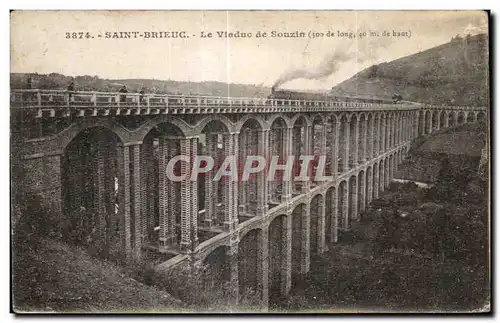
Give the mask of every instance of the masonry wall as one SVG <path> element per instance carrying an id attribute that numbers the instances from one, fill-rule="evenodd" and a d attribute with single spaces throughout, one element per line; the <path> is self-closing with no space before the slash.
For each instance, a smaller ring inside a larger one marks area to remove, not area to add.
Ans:
<path id="1" fill-rule="evenodd" d="M 48 213 L 48 216 L 57 218 L 62 216 L 62 196 L 61 173 L 61 160 L 60 155 L 52 155 L 50 156 L 44 156 L 33 158 L 23 160 L 22 171 L 23 173 L 21 177 L 22 182 L 24 199 L 25 203 L 29 203 L 29 201 L 39 197 L 40 207 Z"/>

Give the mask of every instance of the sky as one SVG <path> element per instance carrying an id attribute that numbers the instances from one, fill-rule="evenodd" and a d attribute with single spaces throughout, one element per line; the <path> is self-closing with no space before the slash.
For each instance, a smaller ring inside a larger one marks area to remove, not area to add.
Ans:
<path id="1" fill-rule="evenodd" d="M 214 81 L 272 86 L 279 80 L 282 88 L 322 90 L 328 89 L 371 65 L 394 60 L 447 42 L 456 35 L 484 33 L 488 31 L 488 18 L 485 12 L 475 11 L 110 11 L 13 11 L 11 15 L 11 73 L 57 73 L 74 76 L 89 75 L 115 79 L 132 78 L 149 78 L 182 81 Z M 149 38 L 119 39 L 105 38 L 106 32 L 135 32 L 142 34 L 154 31 L 184 31 L 190 38 Z M 253 33 L 251 38 L 218 38 L 217 31 Z M 87 32 L 95 38 L 67 39 L 66 32 Z M 271 37 L 271 31 L 282 33 L 304 32 L 306 37 Z M 214 34 L 212 38 L 201 38 L 201 32 Z M 255 37 L 258 31 L 267 32 L 267 37 Z M 310 32 L 323 35 L 311 39 Z M 394 36 L 393 32 L 400 32 L 402 36 Z M 354 33 L 357 37 L 349 38 L 349 33 Z M 391 36 L 382 36 L 386 30 Z M 335 36 L 328 38 L 328 31 Z M 338 36 L 340 31 L 346 36 Z"/>

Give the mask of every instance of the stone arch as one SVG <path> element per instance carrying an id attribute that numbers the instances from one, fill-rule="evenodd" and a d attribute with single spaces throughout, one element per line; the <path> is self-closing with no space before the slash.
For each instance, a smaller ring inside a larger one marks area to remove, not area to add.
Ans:
<path id="1" fill-rule="evenodd" d="M 357 176 L 357 199 L 357 206 L 358 214 L 362 214 L 364 212 L 366 205 L 366 199 L 365 176 L 366 174 L 364 170 L 360 170 Z M 359 216 L 356 216 L 356 219 L 359 219 Z"/>
<path id="2" fill-rule="evenodd" d="M 369 112 L 367 115 L 366 123 L 367 129 L 367 142 L 366 146 L 367 150 L 366 149 L 367 155 L 367 159 L 370 159 L 375 157 L 375 146 L 377 145 L 376 128 L 374 124 L 375 120 L 374 117 L 374 113 Z"/>
<path id="3" fill-rule="evenodd" d="M 389 113 L 382 115 L 380 121 L 380 129 L 379 127 L 380 133 L 379 137 L 380 139 L 380 152 L 384 153 L 383 152 L 387 151 L 388 147 L 387 143 L 388 139 L 389 123 L 390 119 L 389 118 Z"/>
<path id="4" fill-rule="evenodd" d="M 144 195 L 141 199 L 143 206 L 144 218 L 144 231 L 145 239 L 148 243 L 164 245 L 176 244 L 180 242 L 180 233 L 176 228 L 177 224 L 180 224 L 180 219 L 181 213 L 179 200 L 181 193 L 180 183 L 169 182 L 165 172 L 167 164 L 172 157 L 180 154 L 181 150 L 180 138 L 184 138 L 182 130 L 168 121 L 163 123 L 158 123 L 153 127 L 149 128 L 149 132 L 143 136 L 140 154 L 141 182 Z M 204 203 L 203 191 L 198 190 L 198 195 L 196 196 L 198 203 Z M 170 196 L 175 197 L 172 202 L 167 203 L 166 200 Z M 154 228 L 160 226 L 160 232 L 155 231 Z M 203 205 L 199 204 L 195 206 L 203 209 Z M 166 226 L 166 223 L 170 223 L 172 227 Z M 175 168 L 175 171 L 180 171 L 180 168 Z"/>
<path id="5" fill-rule="evenodd" d="M 432 111 L 426 110 L 424 112 L 425 119 L 424 120 L 424 134 L 430 134 L 432 130 Z"/>
<path id="6" fill-rule="evenodd" d="M 369 166 L 366 168 L 365 185 L 365 190 L 366 206 L 368 206 L 371 202 L 373 199 L 373 179 L 372 168 L 373 167 Z"/>
<path id="7" fill-rule="evenodd" d="M 346 112 L 339 112 L 341 113 L 337 114 L 337 120 L 340 122 L 350 122 L 351 117 L 352 113 Z"/>
<path id="8" fill-rule="evenodd" d="M 411 111 L 407 113 L 407 131 L 406 129 L 407 134 L 406 137 L 406 141 L 412 140 L 414 136 L 415 132 L 415 112 L 413 111 Z"/>
<path id="9" fill-rule="evenodd" d="M 416 111 L 412 111 L 411 113 L 410 111 L 410 115 L 409 128 L 410 126 L 409 135 L 409 139 L 413 139 L 417 137 L 418 137 L 418 115 Z"/>
<path id="10" fill-rule="evenodd" d="M 458 111 L 457 116 L 457 126 L 460 125 L 464 124 L 466 121 L 466 116 L 464 111 L 463 110 L 459 110 L 461 111 Z"/>
<path id="11" fill-rule="evenodd" d="M 393 122 L 394 118 L 394 112 L 390 111 L 389 111 L 386 116 L 385 129 L 384 127 L 385 135 L 385 151 L 389 150 L 390 149 L 392 145 L 392 141 L 394 134 Z"/>
<path id="12" fill-rule="evenodd" d="M 221 128 L 225 129 L 225 132 L 235 133 L 236 132 L 235 125 L 230 119 L 223 115 L 212 114 L 214 115 L 209 115 L 204 118 L 195 125 L 194 128 L 195 133 L 199 134 L 207 131 L 206 129 L 208 125 L 213 124 L 218 124 L 223 126 Z"/>
<path id="13" fill-rule="evenodd" d="M 447 116 L 445 110 L 440 110 L 439 115 L 439 126 L 441 129 L 446 128 L 446 120 Z"/>
<path id="14" fill-rule="evenodd" d="M 322 114 L 323 113 L 315 113 L 310 116 L 311 125 L 312 125 L 319 120 L 319 123 L 322 124 L 326 123 L 330 116 Z"/>
<path id="15" fill-rule="evenodd" d="M 391 130 L 390 147 L 393 148 L 396 144 L 398 133 L 398 127 L 397 129 L 398 123 L 398 113 L 396 112 L 392 112 Z"/>
<path id="16" fill-rule="evenodd" d="M 311 253 L 322 253 L 323 251 L 325 240 L 325 198 L 322 193 L 318 193 L 311 198 L 310 207 L 310 247 Z"/>
<path id="17" fill-rule="evenodd" d="M 290 118 L 285 115 L 277 114 L 273 115 L 271 115 L 267 120 L 267 124 L 269 125 L 269 129 L 271 129 L 273 124 L 276 122 L 281 123 L 281 122 L 284 123 L 285 126 L 289 128 L 293 126 L 293 124 L 290 119 Z"/>
<path id="18" fill-rule="evenodd" d="M 356 221 L 358 218 L 358 190 L 357 185 L 358 187 L 357 177 L 356 175 L 352 175 L 349 179 L 349 189 L 348 208 L 349 220 L 352 221 Z"/>
<path id="19" fill-rule="evenodd" d="M 385 160 L 383 159 L 381 159 L 379 163 L 379 170 L 378 175 L 379 173 L 379 179 L 378 183 L 379 187 L 379 192 L 383 192 L 385 189 Z"/>
<path id="20" fill-rule="evenodd" d="M 241 125 L 238 138 L 239 144 L 239 150 L 238 154 L 239 158 L 238 167 L 241 175 L 248 156 L 256 156 L 264 153 L 259 151 L 259 144 L 262 139 L 262 124 L 253 118 L 247 118 L 245 122 Z M 246 181 L 240 180 L 238 187 L 238 193 L 239 211 L 238 213 L 239 223 L 241 223 L 249 217 L 255 216 L 258 211 L 258 203 L 257 199 L 258 191 L 258 179 L 256 174 L 252 174 Z"/>
<path id="21" fill-rule="evenodd" d="M 470 111 L 466 112 L 466 117 L 467 123 L 471 123 L 475 122 L 475 115 L 473 111 Z"/>
<path id="22" fill-rule="evenodd" d="M 326 192 L 320 191 L 316 191 L 312 193 L 311 194 L 310 201 L 311 199 L 311 201 L 316 198 L 318 197 L 318 195 L 322 197 L 323 199 L 325 196 Z"/>
<path id="23" fill-rule="evenodd" d="M 458 125 L 456 123 L 457 119 L 457 112 L 452 110 L 448 110 L 450 111 L 447 111 L 448 123 L 448 127 L 454 127 Z"/>
<path id="24" fill-rule="evenodd" d="M 401 139 L 400 137 L 401 143 L 405 142 L 409 140 L 409 135 L 410 129 L 412 129 L 410 122 L 410 114 L 408 111 L 404 111 L 406 112 L 402 113 L 400 129 L 401 133 Z"/>
<path id="25" fill-rule="evenodd" d="M 357 163 L 362 164 L 368 159 L 367 156 L 367 139 L 364 134 L 368 134 L 367 123 L 366 114 L 363 112 L 359 114 L 359 118 L 358 120 L 359 124 L 358 129 L 359 133 L 358 148 L 358 158 Z"/>
<path id="26" fill-rule="evenodd" d="M 432 129 L 431 127 L 432 132 L 434 132 L 438 130 L 439 122 L 438 123 L 439 114 L 439 110 L 434 110 L 432 113 L 431 119 L 432 125 Z"/>
<path id="27" fill-rule="evenodd" d="M 409 111 L 405 111 L 401 113 L 401 117 L 400 132 L 401 133 L 400 138 L 400 143 L 403 143 L 409 140 L 409 135 L 410 129 L 412 129 L 410 122 L 410 113 Z"/>
<path id="28" fill-rule="evenodd" d="M 292 218 L 292 276 L 296 277 L 304 273 L 305 270 L 304 265 L 307 260 L 308 254 L 306 248 L 309 235 L 304 235 L 303 231 L 308 229 L 309 223 L 308 213 L 310 205 L 303 203 L 296 205 L 291 214 Z"/>
<path id="29" fill-rule="evenodd" d="M 292 134 L 292 151 L 291 155 L 293 155 L 295 159 L 294 161 L 292 177 L 292 190 L 299 192 L 303 191 L 306 187 L 306 183 L 303 181 L 295 181 L 295 177 L 299 176 L 303 170 L 302 171 L 302 166 L 299 160 L 300 156 L 306 155 L 310 155 L 311 151 L 311 147 L 312 139 L 311 141 L 312 131 L 311 123 L 304 115 L 300 115 L 296 118 L 292 119 L 293 123 Z M 308 169 L 306 174 L 310 175 L 310 170 Z"/>
<path id="30" fill-rule="evenodd" d="M 486 122 L 486 113 L 482 111 L 479 111 L 476 116 L 476 120 L 479 122 Z"/>
<path id="31" fill-rule="evenodd" d="M 395 112 L 393 114 L 393 119 L 392 124 L 393 134 L 391 140 L 391 148 L 395 146 L 397 144 L 398 134 L 398 125 L 399 113 Z"/>
<path id="32" fill-rule="evenodd" d="M 404 135 L 406 128 L 407 127 L 404 127 L 406 119 L 406 112 L 400 112 L 399 114 L 398 112 L 397 131 L 398 135 L 396 144 L 398 145 L 402 142 L 403 142 L 405 138 Z"/>
<path id="33" fill-rule="evenodd" d="M 255 123 L 259 125 L 259 128 L 265 130 L 269 130 L 270 126 L 270 122 L 269 124 L 265 119 L 258 115 L 250 114 L 246 114 L 241 117 L 235 124 L 235 132 L 241 132 L 241 130 L 245 124 L 246 123 L 252 120 L 256 122 Z"/>
<path id="34" fill-rule="evenodd" d="M 337 172 L 338 166 L 338 160 L 339 152 L 338 148 L 339 144 L 339 139 L 338 137 L 340 133 L 339 129 L 340 125 L 337 121 L 337 118 L 335 114 L 329 114 L 324 125 L 325 129 L 326 140 L 325 141 L 326 145 L 325 150 L 326 156 L 326 160 L 324 174 L 327 176 L 331 176 Z"/>
<path id="35" fill-rule="evenodd" d="M 482 111 L 479 111 L 476 116 L 477 121 L 482 122 L 486 121 L 486 113 Z"/>
<path id="36" fill-rule="evenodd" d="M 391 154 L 388 159 L 389 161 L 388 170 L 389 170 L 387 179 L 386 184 L 388 186 L 393 177 L 395 168 L 395 154 Z"/>
<path id="37" fill-rule="evenodd" d="M 67 239 L 77 244 L 98 247 L 114 242 L 119 245 L 125 247 L 120 249 L 121 256 L 132 248 L 130 240 L 136 241 L 141 233 L 140 228 L 136 231 L 130 232 L 124 232 L 126 218 L 124 216 L 125 209 L 128 205 L 124 199 L 124 192 L 131 187 L 126 187 L 124 172 L 121 167 L 126 163 L 123 157 L 124 151 L 129 152 L 128 147 L 124 148 L 119 137 L 108 128 L 100 127 L 86 128 L 73 138 L 65 147 L 61 160 L 62 208 L 67 220 Z M 135 218 L 135 214 L 130 215 Z M 125 235 L 127 239 L 122 239 Z"/>
<path id="38" fill-rule="evenodd" d="M 315 117 L 311 117 L 310 149 L 310 154 L 314 156 L 314 158 L 309 167 L 309 173 L 311 177 L 310 185 L 315 186 L 320 185 L 323 181 L 317 181 L 315 176 L 319 169 L 319 161 L 322 155 L 326 158 L 325 163 L 331 160 L 331 154 L 332 153 L 328 154 L 327 149 L 328 145 L 327 144 L 328 135 L 327 132 L 331 124 L 328 123 L 329 118 L 318 115 L 313 116 Z M 328 164 L 326 164 L 321 171 L 323 175 L 328 174 L 330 168 Z"/>
<path id="39" fill-rule="evenodd" d="M 279 156 L 280 160 L 284 160 L 287 158 L 285 155 L 289 154 L 288 147 L 288 142 L 285 143 L 285 140 L 290 141 L 292 140 L 289 137 L 289 128 L 286 119 L 278 116 L 270 123 L 269 140 L 269 148 L 271 156 Z M 282 191 L 286 188 L 285 187 L 282 181 L 278 180 L 273 181 L 269 181 L 269 196 L 270 208 L 274 207 L 280 204 L 286 192 Z"/>
<path id="40" fill-rule="evenodd" d="M 241 122 L 239 125 L 238 132 L 240 132 L 246 127 L 253 129 L 263 130 L 264 128 L 261 126 L 266 125 L 264 122 L 264 124 L 256 118 L 245 118 L 244 122 Z"/>
<path id="41" fill-rule="evenodd" d="M 67 128 L 55 135 L 51 136 L 45 138 L 46 142 L 50 143 L 50 147 L 58 147 L 63 152 L 71 142 L 80 134 L 86 131 L 90 131 L 94 128 L 103 128 L 108 130 L 118 137 L 121 143 L 125 143 L 130 141 L 130 131 L 115 121 L 103 119 L 94 119 L 90 120 L 87 119 L 79 121 L 73 123 Z M 32 140 L 28 142 L 33 142 L 40 146 L 39 141 L 37 140 Z M 49 148 L 52 150 L 55 148 Z"/>
<path id="42" fill-rule="evenodd" d="M 358 162 L 359 149 L 359 127 L 360 121 L 358 116 L 356 113 L 352 113 L 350 117 L 349 128 L 350 139 L 348 145 L 349 143 L 349 154 L 347 162 L 349 169 L 353 168 Z"/>
<path id="43" fill-rule="evenodd" d="M 396 146 L 400 143 L 401 133 L 401 127 L 400 129 L 402 122 L 402 112 L 397 112 L 395 115 L 395 133 L 394 142 L 394 146 Z"/>
<path id="44" fill-rule="evenodd" d="M 204 200 L 205 211 L 203 215 L 203 223 L 210 227 L 217 227 L 227 230 L 228 223 L 232 223 L 234 220 L 230 205 L 234 202 L 232 196 L 232 192 L 229 190 L 231 178 L 227 176 L 222 177 L 221 180 L 214 181 L 215 175 L 227 156 L 236 156 L 237 161 L 239 152 L 238 145 L 238 137 L 231 133 L 232 128 L 228 128 L 223 118 L 206 118 L 204 122 L 198 123 L 199 135 L 200 141 L 199 148 L 200 154 L 211 156 L 214 160 L 214 165 L 213 170 L 201 176 L 198 182 L 199 187 L 198 194 L 198 198 Z"/>
<path id="45" fill-rule="evenodd" d="M 287 265 L 287 221 L 289 221 L 286 215 L 278 214 L 272 220 L 269 225 L 268 233 L 269 237 L 269 255 L 268 253 L 269 265 L 268 287 L 269 293 L 269 300 L 272 301 L 287 293 L 286 287 Z"/>
<path id="46" fill-rule="evenodd" d="M 233 132 L 233 125 L 230 120 L 225 117 L 221 116 L 213 116 L 205 118 L 196 125 L 196 127 L 199 131 L 197 132 L 201 134 L 210 133 L 229 133 Z"/>
<path id="47" fill-rule="evenodd" d="M 377 134 L 377 146 L 378 152 L 377 156 L 384 152 L 385 147 L 384 143 L 385 131 L 385 124 L 386 120 L 385 117 L 385 113 L 378 113 L 377 124 L 376 128 Z"/>
<path id="48" fill-rule="evenodd" d="M 336 123 L 340 122 L 340 119 L 337 114 L 333 113 L 329 113 L 325 118 L 325 122 Z"/>
<path id="49" fill-rule="evenodd" d="M 348 214 L 349 209 L 348 205 L 349 199 L 349 184 L 344 180 L 339 183 L 338 190 L 338 207 L 339 229 L 342 231 L 346 231 L 349 226 L 349 212 Z"/>
<path id="50" fill-rule="evenodd" d="M 278 212 L 272 213 L 268 216 L 266 218 L 266 223 L 269 224 L 273 221 L 278 217 L 282 215 L 284 216 L 288 216 L 289 214 L 289 212 L 285 213 L 284 211 L 282 212 Z"/>
<path id="51" fill-rule="evenodd" d="M 359 119 L 363 118 L 366 119 L 368 114 L 368 112 L 362 111 L 358 113 L 358 117 Z"/>
<path id="52" fill-rule="evenodd" d="M 162 124 L 169 124 L 177 128 L 180 132 L 180 136 L 186 137 L 187 136 L 191 136 L 195 135 L 194 132 L 193 127 L 180 118 L 166 115 L 160 115 L 146 122 L 135 131 L 134 137 L 141 141 L 155 128 Z"/>
<path id="53" fill-rule="evenodd" d="M 298 123 L 300 119 L 302 119 L 304 120 L 299 122 L 304 122 L 304 125 L 311 126 L 312 122 L 312 120 L 306 115 L 302 113 L 297 113 L 290 119 L 290 123 L 292 126 L 292 127 L 296 125 L 297 121 Z"/>
<path id="54" fill-rule="evenodd" d="M 348 118 L 349 122 L 352 122 L 354 118 L 357 122 L 358 121 L 360 117 L 360 113 L 356 112 L 352 112 L 348 113 Z"/>
<path id="55" fill-rule="evenodd" d="M 262 230 L 258 228 L 249 231 L 241 238 L 238 244 L 238 280 L 239 294 L 240 298 L 239 303 L 248 306 L 256 306 L 261 303 L 262 295 L 262 287 L 258 282 L 262 279 L 258 275 L 268 274 L 262 272 L 262 256 L 259 245 L 262 238 Z"/>
<path id="56" fill-rule="evenodd" d="M 384 165 L 385 169 L 384 170 L 384 179 L 383 183 L 384 187 L 387 187 L 389 183 L 390 173 L 390 167 L 389 163 L 390 161 L 390 157 L 388 156 L 385 157 Z"/>
<path id="57" fill-rule="evenodd" d="M 424 110 L 422 110 L 418 112 L 418 135 L 425 134 L 425 117 L 426 111 Z"/>
<path id="58" fill-rule="evenodd" d="M 377 112 L 373 111 L 368 111 L 367 110 L 366 115 L 367 120 L 369 117 L 374 118 L 376 117 Z"/>
<path id="59" fill-rule="evenodd" d="M 338 206 L 337 200 L 338 200 L 336 187 L 332 185 L 327 189 L 325 197 L 326 208 L 325 213 L 325 240 L 327 244 L 337 242 L 338 220 Z"/>
<path id="60" fill-rule="evenodd" d="M 349 159 L 350 133 L 350 121 L 349 123 L 350 118 L 347 113 L 341 113 L 339 119 L 339 138 L 338 143 L 339 143 L 337 163 L 337 168 L 339 172 L 343 172 L 347 171 L 349 167 L 349 162 L 348 164 Z"/>
<path id="61" fill-rule="evenodd" d="M 406 141 L 408 139 L 406 139 L 408 128 L 409 128 L 407 123 L 408 119 L 408 113 L 409 112 L 405 111 L 401 113 L 400 112 L 399 127 L 399 134 L 400 132 L 399 140 L 398 144 Z"/>
<path id="62" fill-rule="evenodd" d="M 229 301 L 228 296 L 228 288 L 230 288 L 231 275 L 230 260 L 229 253 L 230 255 L 230 246 L 222 245 L 213 249 L 203 260 L 200 274 L 201 278 L 202 290 L 210 292 L 211 299 L 218 300 L 222 300 L 224 299 Z"/>
<path id="63" fill-rule="evenodd" d="M 372 173 L 373 177 L 372 182 L 372 191 L 373 199 L 378 199 L 379 195 L 379 165 L 376 161 L 373 165 Z"/>

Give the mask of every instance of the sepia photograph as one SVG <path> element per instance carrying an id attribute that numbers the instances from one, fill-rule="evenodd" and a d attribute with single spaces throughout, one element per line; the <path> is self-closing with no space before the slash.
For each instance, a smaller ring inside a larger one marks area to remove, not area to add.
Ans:
<path id="1" fill-rule="evenodd" d="M 492 309 L 491 252 L 491 202 L 490 11 L 480 10 L 378 10 L 11 10 L 10 15 L 10 170 L 11 312 L 17 314 L 110 314 L 197 314 L 210 313 L 231 314 L 490 313 Z"/>

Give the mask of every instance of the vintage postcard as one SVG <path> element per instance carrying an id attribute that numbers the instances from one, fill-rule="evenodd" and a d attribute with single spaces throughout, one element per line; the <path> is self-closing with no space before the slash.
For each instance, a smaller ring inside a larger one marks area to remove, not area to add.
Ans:
<path id="1" fill-rule="evenodd" d="M 490 227 L 490 64 L 489 11 L 33 11 L 13 10 L 10 15 L 11 43 L 10 100 L 11 170 L 12 311 L 16 313 L 352 313 L 480 313 L 491 312 Z"/>

